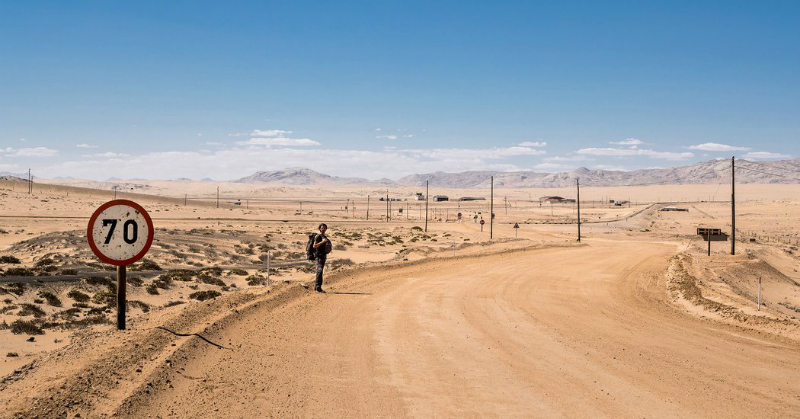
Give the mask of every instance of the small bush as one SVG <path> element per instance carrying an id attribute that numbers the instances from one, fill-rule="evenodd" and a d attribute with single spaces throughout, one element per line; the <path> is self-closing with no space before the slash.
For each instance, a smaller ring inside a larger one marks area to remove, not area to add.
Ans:
<path id="1" fill-rule="evenodd" d="M 161 270 L 161 267 L 156 263 L 150 259 L 144 258 L 142 261 L 130 267 L 131 272 L 132 271 L 157 270 Z"/>
<path id="2" fill-rule="evenodd" d="M 155 295 L 159 295 L 159 292 L 157 286 L 154 284 L 150 284 L 146 286 L 146 291 L 148 294 Z"/>
<path id="3" fill-rule="evenodd" d="M 50 258 L 44 257 L 46 258 L 41 259 L 35 263 L 35 267 L 39 268 L 51 265 L 55 262 Z"/>
<path id="4" fill-rule="evenodd" d="M 11 333 L 16 334 L 39 335 L 45 334 L 40 326 L 36 322 L 32 321 L 16 320 L 10 324 Z"/>
<path id="5" fill-rule="evenodd" d="M 62 306 L 62 302 L 61 301 L 57 296 L 50 292 L 45 291 L 41 291 L 38 295 L 46 300 L 49 305 L 56 307 L 60 307 Z"/>
<path id="6" fill-rule="evenodd" d="M 147 304 L 141 301 L 136 300 L 127 301 L 129 306 L 141 309 L 144 313 L 146 313 L 150 311 L 150 306 Z"/>
<path id="7" fill-rule="evenodd" d="M 208 284 L 220 286 L 226 286 L 226 285 L 220 278 L 206 274 L 207 273 L 202 273 L 196 277 L 198 282 Z"/>
<path id="8" fill-rule="evenodd" d="M 415 231 L 423 231 L 423 228 L 422 228 L 418 226 L 415 226 L 410 230 Z"/>
<path id="9" fill-rule="evenodd" d="M 19 304 L 23 308 L 16 314 L 19 316 L 27 316 L 32 315 L 36 318 L 44 317 L 46 313 L 36 305 L 24 303 Z"/>
<path id="10" fill-rule="evenodd" d="M 106 286 L 115 285 L 112 279 L 108 277 L 87 277 L 82 279 L 89 285 L 102 286 Z"/>
<path id="11" fill-rule="evenodd" d="M 248 274 L 249 273 L 245 270 L 237 268 L 235 268 L 230 270 L 230 274 L 241 276 L 247 276 Z"/>
<path id="12" fill-rule="evenodd" d="M 92 298 L 92 302 L 99 305 L 104 305 L 110 307 L 116 307 L 116 295 L 112 293 L 101 292 L 96 294 Z"/>
<path id="13" fill-rule="evenodd" d="M 87 302 L 92 298 L 88 295 L 80 291 L 72 289 L 67 295 L 70 298 L 78 302 Z"/>
<path id="14" fill-rule="evenodd" d="M 204 291 L 200 291 L 192 293 L 188 296 L 192 299 L 195 299 L 200 301 L 204 301 L 210 299 L 215 298 L 221 295 L 221 293 L 217 291 L 211 290 Z"/>
<path id="15" fill-rule="evenodd" d="M 20 260 L 16 257 L 8 255 L 3 255 L 5 256 L 0 256 L 0 263 L 7 264 L 21 264 Z"/>
<path id="16" fill-rule="evenodd" d="M 72 306 L 76 308 L 80 308 L 84 309 L 89 308 L 88 304 L 87 304 L 83 302 L 77 302 L 72 304 Z"/>
<path id="17" fill-rule="evenodd" d="M 5 355 L 8 357 L 18 357 L 19 355 L 18 353 L 14 352 L 9 352 Z"/>
<path id="18" fill-rule="evenodd" d="M 161 275 L 160 278 L 169 278 L 170 280 L 181 281 L 191 281 L 194 274 L 194 272 L 190 270 L 184 269 L 178 269 L 176 270 L 171 270 L 166 273 Z"/>
<path id="19" fill-rule="evenodd" d="M 62 275 L 77 275 L 78 271 L 75 269 L 63 269 L 61 272 Z"/>
<path id="20" fill-rule="evenodd" d="M 8 292 L 15 295 L 20 296 L 24 293 L 25 287 L 26 286 L 22 283 L 9 283 L 4 289 Z"/>
<path id="21" fill-rule="evenodd" d="M 266 282 L 266 278 L 258 275 L 251 275 L 246 278 L 248 285 L 254 286 L 258 285 L 262 285 Z"/>
<path id="22" fill-rule="evenodd" d="M 156 286 L 158 288 L 165 289 L 169 289 L 172 285 L 172 279 L 163 275 L 156 279 L 152 282 L 152 285 Z"/>
<path id="23" fill-rule="evenodd" d="M 143 284 L 143 280 L 140 278 L 127 278 L 127 283 L 133 286 L 138 287 L 142 286 Z"/>
<path id="24" fill-rule="evenodd" d="M 164 305 L 164 307 L 170 307 L 178 305 L 185 304 L 185 302 L 176 300 L 175 301 L 171 301 Z"/>

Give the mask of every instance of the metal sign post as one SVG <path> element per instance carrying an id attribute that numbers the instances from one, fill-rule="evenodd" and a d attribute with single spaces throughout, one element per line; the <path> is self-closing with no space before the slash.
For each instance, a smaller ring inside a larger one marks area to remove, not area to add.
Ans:
<path id="1" fill-rule="evenodd" d="M 480 222 L 481 230 L 479 231 L 483 232 L 483 227 L 485 223 L 485 220 L 481 219 Z"/>
<path id="2" fill-rule="evenodd" d="M 108 202 L 100 206 L 92 215 L 89 221 L 87 231 L 87 237 L 90 247 L 97 257 L 104 262 L 117 266 L 117 327 L 120 331 L 125 329 L 126 289 L 126 266 L 140 260 L 148 251 L 152 243 L 154 235 L 154 229 L 152 221 L 147 212 L 138 203 L 121 199 Z"/>
<path id="3" fill-rule="evenodd" d="M 697 235 L 701 236 L 704 240 L 708 242 L 708 256 L 711 256 L 711 241 L 727 241 L 728 235 L 722 232 L 721 229 L 717 228 L 697 227 Z"/>
<path id="4" fill-rule="evenodd" d="M 518 223 L 515 223 L 513 227 L 515 230 L 515 238 L 518 238 L 518 231 L 520 227 Z"/>

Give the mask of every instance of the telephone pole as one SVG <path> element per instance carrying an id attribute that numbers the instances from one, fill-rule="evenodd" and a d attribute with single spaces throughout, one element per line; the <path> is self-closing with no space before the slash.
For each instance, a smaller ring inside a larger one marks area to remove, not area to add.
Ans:
<path id="1" fill-rule="evenodd" d="M 369 208 L 370 200 L 370 196 L 368 195 L 367 205 L 366 218 L 368 221 L 369 219 Z"/>
<path id="2" fill-rule="evenodd" d="M 426 201 L 425 212 L 425 226 L 424 231 L 427 232 L 428 218 L 429 198 L 429 180 L 426 180 L 426 190 L 425 197 Z"/>
<path id="3" fill-rule="evenodd" d="M 493 236 L 493 222 L 494 218 L 493 207 L 493 176 L 491 176 L 490 197 L 490 240 L 492 240 Z"/>
<path id="4" fill-rule="evenodd" d="M 731 209 L 732 213 L 731 220 L 732 227 L 731 236 L 731 255 L 735 255 L 735 242 L 736 238 L 735 225 L 735 165 L 735 156 L 732 156 L 731 161 L 731 188 L 732 198 Z"/>
<path id="5" fill-rule="evenodd" d="M 29 167 L 29 169 L 28 176 L 29 174 L 28 181 L 28 193 L 31 194 L 32 194 L 32 181 L 31 170 Z"/>
<path id="6" fill-rule="evenodd" d="M 216 208 L 219 208 L 219 187 L 217 187 L 217 191 L 216 204 Z"/>
<path id="7" fill-rule="evenodd" d="M 581 240 L 581 226 L 580 205 L 580 192 L 579 179 L 576 179 L 577 191 L 577 241 L 580 242 Z"/>
<path id="8" fill-rule="evenodd" d="M 386 221 L 389 222 L 390 215 L 389 204 L 389 194 L 387 189 L 386 202 Z"/>

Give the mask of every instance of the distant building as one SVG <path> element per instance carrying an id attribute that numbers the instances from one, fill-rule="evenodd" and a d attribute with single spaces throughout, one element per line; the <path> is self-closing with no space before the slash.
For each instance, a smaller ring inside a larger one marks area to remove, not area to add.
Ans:
<path id="1" fill-rule="evenodd" d="M 423 201 L 425 200 L 425 196 L 421 192 L 417 192 L 415 196 L 415 199 L 418 201 Z"/>
<path id="2" fill-rule="evenodd" d="M 539 201 L 542 202 L 559 203 L 564 202 L 565 198 L 558 196 L 545 196 L 539 198 Z"/>
<path id="3" fill-rule="evenodd" d="M 462 201 L 471 201 L 486 200 L 486 198 L 482 197 L 462 197 L 457 200 Z"/>
<path id="4" fill-rule="evenodd" d="M 688 212 L 689 210 L 690 209 L 686 208 L 668 207 L 664 207 L 660 209 L 660 211 L 665 212 Z"/>
<path id="5" fill-rule="evenodd" d="M 433 197 L 433 201 L 436 202 L 440 202 L 449 201 L 449 197 L 444 195 L 436 195 Z"/>

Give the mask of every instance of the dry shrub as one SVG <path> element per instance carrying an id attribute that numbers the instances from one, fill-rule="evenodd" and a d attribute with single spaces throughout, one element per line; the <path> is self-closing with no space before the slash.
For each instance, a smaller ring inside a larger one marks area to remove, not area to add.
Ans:
<path id="1" fill-rule="evenodd" d="M 19 305 L 23 308 L 16 314 L 19 316 L 27 316 L 32 315 L 36 318 L 44 317 L 46 313 L 36 305 L 26 303 L 22 303 Z"/>
<path id="2" fill-rule="evenodd" d="M 88 295 L 78 290 L 73 289 L 66 295 L 70 298 L 78 302 L 87 302 L 92 298 Z"/>
<path id="3" fill-rule="evenodd" d="M 11 333 L 16 334 L 39 335 L 45 334 L 40 326 L 34 321 L 16 320 L 10 324 Z"/>
<path id="4" fill-rule="evenodd" d="M 57 296 L 50 292 L 44 291 L 40 291 L 38 295 L 46 300 L 49 305 L 56 307 L 60 307 L 62 306 L 62 302 L 61 301 Z"/>
<path id="5" fill-rule="evenodd" d="M 195 299 L 200 301 L 204 301 L 210 299 L 215 298 L 221 295 L 221 293 L 217 291 L 211 290 L 207 290 L 203 291 L 200 291 L 192 293 L 188 296 L 192 299 Z"/>
<path id="6" fill-rule="evenodd" d="M 148 304 L 138 300 L 132 300 L 127 302 L 130 307 L 138 308 L 140 309 L 145 313 L 146 313 L 150 311 L 150 307 Z"/>
<path id="7" fill-rule="evenodd" d="M 19 259 L 17 257 L 9 255 L 3 255 L 5 256 L 0 256 L 0 263 L 7 264 L 19 264 L 21 263 Z"/>

